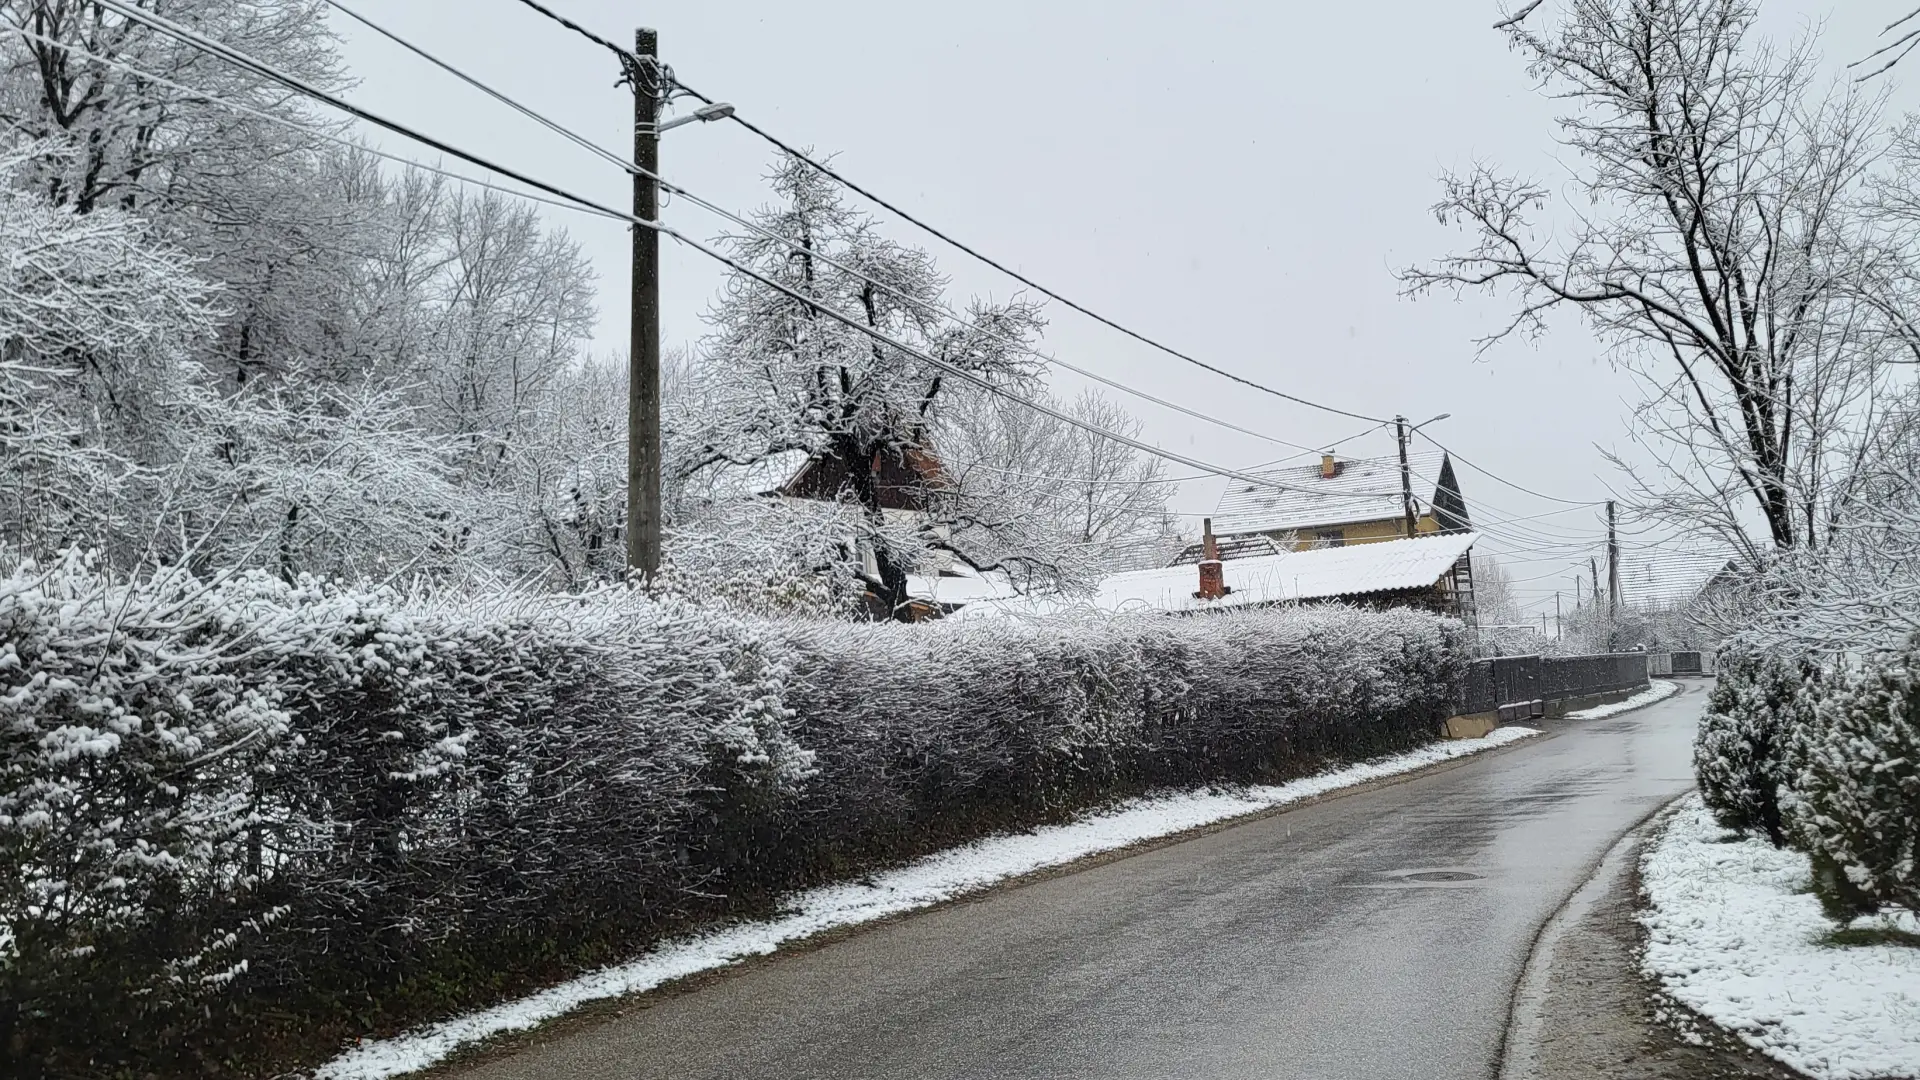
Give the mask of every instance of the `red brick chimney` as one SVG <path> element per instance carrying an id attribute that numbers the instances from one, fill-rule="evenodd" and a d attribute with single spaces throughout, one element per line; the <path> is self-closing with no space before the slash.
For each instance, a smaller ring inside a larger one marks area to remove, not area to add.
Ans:
<path id="1" fill-rule="evenodd" d="M 1218 547 L 1209 519 L 1203 519 L 1203 557 L 1199 564 L 1199 590 L 1193 595 L 1203 600 L 1214 600 L 1223 597 L 1228 591 L 1224 584 L 1223 566 L 1218 554 Z"/>
<path id="2" fill-rule="evenodd" d="M 1333 479 L 1339 474 L 1339 463 L 1331 452 L 1322 453 L 1321 473 L 1322 479 Z"/>

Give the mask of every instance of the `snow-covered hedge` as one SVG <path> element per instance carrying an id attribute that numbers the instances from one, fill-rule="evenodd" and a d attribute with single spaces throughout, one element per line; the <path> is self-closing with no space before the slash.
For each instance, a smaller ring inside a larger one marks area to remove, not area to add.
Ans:
<path id="1" fill-rule="evenodd" d="M 438 601 L 250 574 L 206 582 L 175 571 L 128 584 L 73 558 L 0 577 L 0 1040 L 28 1074 L 98 1075 L 126 1067 L 195 1075 L 330 1049 L 342 1036 L 401 1025 L 628 952 L 678 927 L 761 908 L 778 893 L 1159 786 L 1282 777 L 1432 739 L 1457 688 L 1465 652 L 1456 625 L 1427 615 L 1328 608 L 1201 617 L 901 626 L 751 621 L 616 591 L 584 597 Z"/>

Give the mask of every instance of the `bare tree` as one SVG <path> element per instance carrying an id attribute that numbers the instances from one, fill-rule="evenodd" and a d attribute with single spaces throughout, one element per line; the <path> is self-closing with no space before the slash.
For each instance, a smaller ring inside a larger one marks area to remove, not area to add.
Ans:
<path id="1" fill-rule="evenodd" d="M 1848 69 L 1866 68 L 1856 77 L 1856 81 L 1866 81 L 1886 72 L 1903 60 L 1916 46 L 1920 46 L 1920 26 L 1910 26 L 1920 15 L 1920 9 L 1916 9 L 1890 23 L 1880 32 L 1882 37 L 1901 31 L 1895 38 L 1866 56 L 1849 64 Z"/>
<path id="2" fill-rule="evenodd" d="M 1035 410 L 982 395 L 956 402 L 941 424 L 937 438 L 949 482 L 942 494 L 942 518 L 951 528 L 937 543 L 973 566 L 1006 571 L 1018 584 L 1045 588 L 1090 586 L 1099 575 L 1128 567 L 1140 548 L 1173 533 L 1167 505 L 1173 491 L 1158 459 Z M 1128 435 L 1138 435 L 1141 423 L 1111 400 L 1089 390 L 1060 411 L 1089 424 Z"/>
<path id="3" fill-rule="evenodd" d="M 756 214 L 762 233 L 730 237 L 733 254 L 805 301 L 736 273 L 710 317 L 715 330 L 703 345 L 710 424 L 678 426 L 687 471 L 718 462 L 750 462 L 781 451 L 803 449 L 832 464 L 836 492 L 859 504 L 872 527 L 862 542 L 873 555 L 872 589 L 881 609 L 905 615 L 910 560 L 887 540 L 886 475 L 922 471 L 932 459 L 930 437 L 944 408 L 967 392 L 966 381 L 950 379 L 916 359 L 820 315 L 815 305 L 830 306 L 988 383 L 1032 388 L 1040 367 L 1029 346 L 1043 324 L 1036 304 L 973 301 L 964 324 L 940 316 L 946 283 L 927 252 L 885 240 L 864 215 L 846 206 L 839 186 L 796 159 L 781 159 L 769 177 L 780 202 Z"/>
<path id="4" fill-rule="evenodd" d="M 422 376 L 429 386 L 437 422 L 450 433 L 471 439 L 477 452 L 471 467 L 490 475 L 506 457 L 534 403 L 576 357 L 590 330 L 594 315 L 591 271 L 578 246 L 562 232 L 546 230 L 536 209 L 492 192 L 449 199 L 443 227 L 446 253 L 439 272 L 430 356 Z"/>
<path id="5" fill-rule="evenodd" d="M 1868 225 L 1866 182 L 1884 147 L 1876 129 L 1880 101 L 1847 87 L 1818 93 L 1809 47 L 1780 51 L 1755 37 L 1751 0 L 1570 0 L 1558 26 L 1536 31 L 1520 14 L 1500 24 L 1546 92 L 1565 104 L 1559 134 L 1573 154 L 1579 199 L 1555 200 L 1547 186 L 1480 167 L 1446 178 L 1437 216 L 1476 235 L 1471 250 L 1401 274 L 1408 294 L 1475 289 L 1507 292 L 1519 302 L 1512 320 L 1480 342 L 1483 349 L 1516 334 L 1538 335 L 1556 309 L 1576 310 L 1647 390 L 1634 435 L 1655 450 L 1656 469 L 1635 475 L 1638 508 L 1648 516 L 1716 534 L 1759 564 L 1774 550 L 1822 542 L 1822 529 L 1854 494 L 1850 475 L 1877 422 L 1886 363 L 1916 340 L 1900 320 L 1905 253 L 1877 241 Z M 1758 516 L 1768 541 L 1756 545 L 1744 526 Z M 1535 218 L 1551 206 L 1565 218 L 1555 229 Z"/>

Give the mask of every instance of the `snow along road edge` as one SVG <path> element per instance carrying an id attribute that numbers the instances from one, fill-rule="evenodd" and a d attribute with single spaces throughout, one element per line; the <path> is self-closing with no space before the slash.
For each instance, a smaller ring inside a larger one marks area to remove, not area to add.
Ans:
<path id="1" fill-rule="evenodd" d="M 1920 1076 L 1920 948 L 1888 944 L 1836 946 L 1826 940 L 1836 927 L 1807 888 L 1811 867 L 1805 855 L 1720 827 L 1697 793 L 1685 796 L 1658 827 L 1641 860 L 1641 874 L 1647 907 L 1638 917 L 1648 932 L 1642 967 L 1670 997 L 1774 1059 L 1819 1080 Z M 1852 928 L 1920 932 L 1914 912 L 1894 912 L 1855 920 Z"/>
<path id="2" fill-rule="evenodd" d="M 1563 719 L 1583 720 L 1600 719 L 1641 708 L 1658 702 L 1679 692 L 1680 684 L 1670 681 L 1650 678 L 1648 688 L 1621 701 L 1566 713 Z"/>
<path id="3" fill-rule="evenodd" d="M 635 960 L 595 971 L 523 998 L 411 1031 L 390 1039 L 365 1041 L 315 1071 L 315 1080 L 385 1080 L 436 1065 L 460 1049 L 497 1035 L 534 1028 L 590 1002 L 645 992 L 682 978 L 732 965 L 830 930 L 859 925 L 942 903 L 1030 873 L 1109 851 L 1256 814 L 1508 745 L 1542 733 L 1535 728 L 1502 727 L 1479 739 L 1436 743 L 1406 753 L 1368 761 L 1278 785 L 1229 790 L 1209 789 L 1134 799 L 1068 824 L 989 838 L 931 855 L 901 868 L 872 875 L 866 882 L 819 887 L 789 898 L 779 918 L 736 925 L 696 936 L 667 941 Z"/>

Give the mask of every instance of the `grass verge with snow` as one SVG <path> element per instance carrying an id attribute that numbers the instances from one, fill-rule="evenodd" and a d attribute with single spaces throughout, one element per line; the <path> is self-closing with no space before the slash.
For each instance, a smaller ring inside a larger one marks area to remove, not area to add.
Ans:
<path id="1" fill-rule="evenodd" d="M 1642 875 L 1648 908 L 1640 915 L 1649 935 L 1643 966 L 1669 996 L 1776 1060 L 1819 1080 L 1851 1080 L 1920 1076 L 1920 948 L 1901 943 L 1920 930 L 1912 912 L 1892 911 L 1859 920 L 1837 933 L 1809 888 L 1811 869 L 1807 856 L 1720 827 L 1697 794 L 1678 803 L 1643 859 Z"/>
<path id="2" fill-rule="evenodd" d="M 1206 789 L 1134 799 L 1070 823 L 984 839 L 935 854 L 860 882 L 811 889 L 789 899 L 779 916 L 666 943 L 631 962 L 604 968 L 521 999 L 418 1029 L 395 1038 L 366 1042 L 319 1069 L 316 1080 L 380 1080 L 431 1067 L 463 1048 L 500 1035 L 534 1028 L 592 1002 L 649 991 L 681 978 L 726 967 L 834 929 L 855 926 L 931 906 L 1028 874 L 1103 853 L 1282 807 L 1350 787 L 1403 774 L 1538 735 L 1534 728 L 1498 728 L 1482 739 L 1439 743 L 1280 784 L 1230 789 Z"/>

